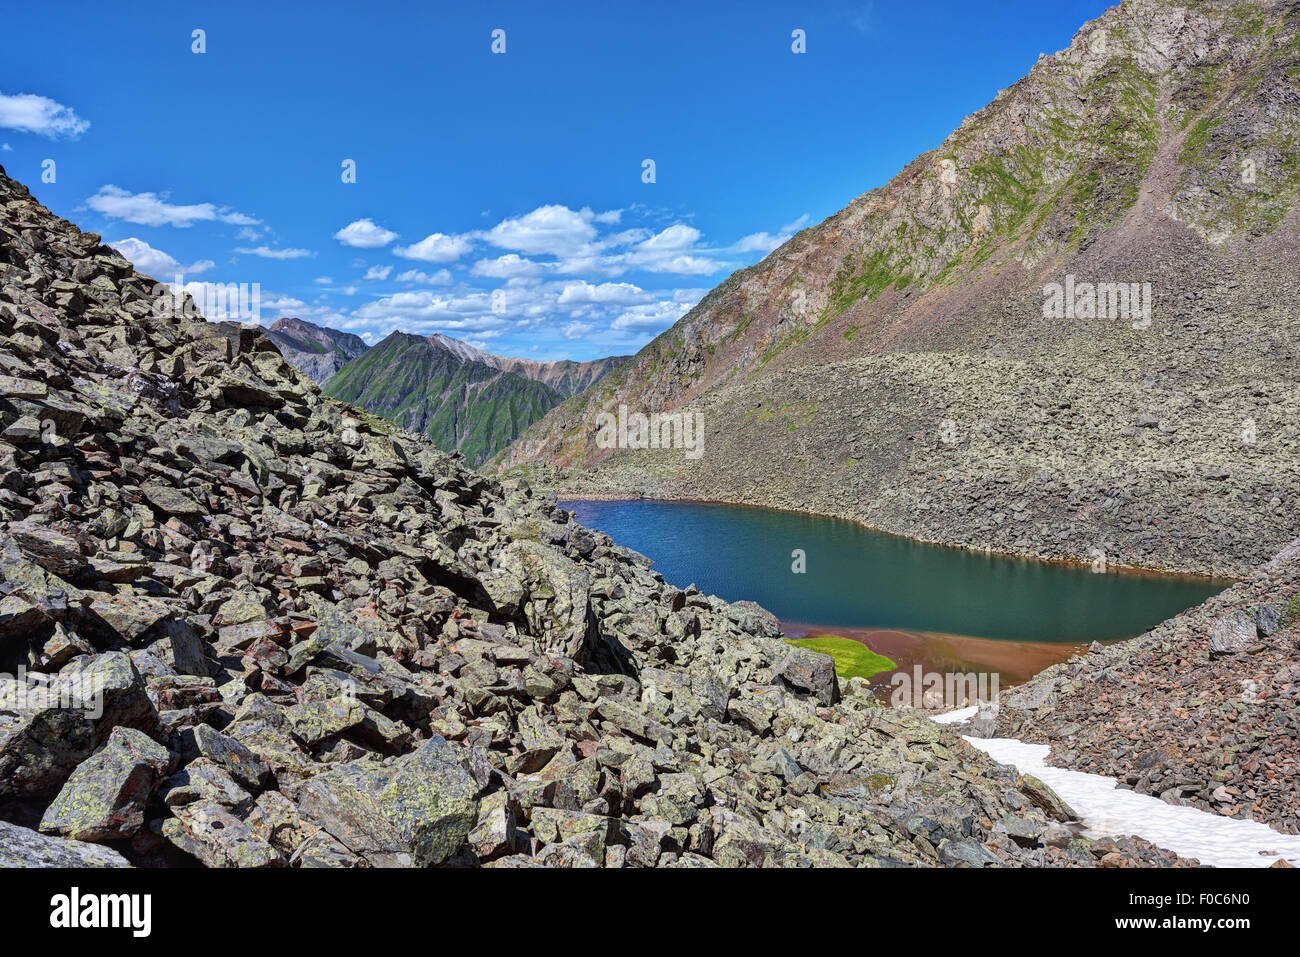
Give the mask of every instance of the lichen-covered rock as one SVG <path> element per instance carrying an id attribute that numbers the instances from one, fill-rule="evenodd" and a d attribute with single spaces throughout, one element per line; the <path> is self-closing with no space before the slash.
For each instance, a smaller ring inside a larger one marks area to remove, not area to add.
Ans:
<path id="1" fill-rule="evenodd" d="M 0 796 L 39 797 L 57 792 L 69 775 L 117 726 L 130 727 L 148 725 L 154 713 L 140 675 L 129 657 L 118 652 L 76 658 L 49 682 L 0 680 Z"/>
<path id="2" fill-rule="evenodd" d="M 389 766 L 372 760 L 350 762 L 311 779 L 294 796 L 307 819 L 330 834 L 345 847 L 374 866 L 427 866 L 445 861 L 460 849 L 478 820 L 477 783 L 459 764 L 452 749 L 442 739 L 435 739 Z"/>
<path id="3" fill-rule="evenodd" d="M 83 841 L 104 841 L 129 838 L 143 826 L 145 809 L 172 757 L 168 750 L 138 730 L 118 726 L 114 728 L 106 744 L 78 766 L 44 814 L 40 826 L 41 832 Z"/>

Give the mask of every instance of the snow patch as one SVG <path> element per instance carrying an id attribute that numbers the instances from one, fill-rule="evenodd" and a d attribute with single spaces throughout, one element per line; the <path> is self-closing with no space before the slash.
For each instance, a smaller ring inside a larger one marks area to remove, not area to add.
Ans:
<path id="1" fill-rule="evenodd" d="M 1280 857 L 1300 867 L 1300 836 L 1283 834 L 1261 823 L 1221 816 L 1194 807 L 1169 805 L 1156 797 L 1117 787 L 1117 780 L 1100 775 L 1048 766 L 1046 762 L 1051 747 L 1007 738 L 987 739 L 964 736 L 966 741 L 999 762 L 1041 779 L 1081 816 L 1085 837 L 1136 835 L 1187 858 L 1218 867 L 1268 867 Z M 973 710 L 964 709 L 934 718 L 944 724 L 965 720 L 956 716 Z"/>
<path id="2" fill-rule="evenodd" d="M 969 707 L 960 709 L 931 717 L 933 723 L 942 724 L 964 723 L 977 714 L 979 710 L 979 705 L 974 705 Z"/>

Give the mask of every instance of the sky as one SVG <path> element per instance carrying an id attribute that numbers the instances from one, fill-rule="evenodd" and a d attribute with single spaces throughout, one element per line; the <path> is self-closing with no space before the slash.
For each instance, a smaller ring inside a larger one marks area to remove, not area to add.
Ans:
<path id="1" fill-rule="evenodd" d="M 394 331 L 455 336 L 502 355 L 582 360 L 637 351 L 737 269 L 756 263 L 797 230 L 824 220 L 859 195 L 882 184 L 1031 69 L 1040 54 L 1063 50 L 1079 27 L 1109 5 L 1098 0 L 864 2 L 448 3 L 420 2 L 65 2 L 46 0 L 5 9 L 5 56 L 0 62 L 0 163 L 50 209 L 115 246 L 147 274 L 168 282 L 257 285 L 259 322 L 290 316 L 357 333 L 372 344 Z"/>

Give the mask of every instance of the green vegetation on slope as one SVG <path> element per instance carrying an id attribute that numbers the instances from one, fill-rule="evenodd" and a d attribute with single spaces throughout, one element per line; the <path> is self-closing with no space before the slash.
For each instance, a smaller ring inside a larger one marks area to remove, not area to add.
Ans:
<path id="1" fill-rule="evenodd" d="M 511 372 L 503 372 L 476 361 L 462 359 L 421 337 L 397 333 L 342 368 L 324 389 L 327 395 L 370 411 L 405 428 L 428 436 L 438 447 L 448 451 L 460 451 L 470 465 L 478 466 L 509 444 L 531 424 L 564 399 L 564 395 L 552 387 Z"/>

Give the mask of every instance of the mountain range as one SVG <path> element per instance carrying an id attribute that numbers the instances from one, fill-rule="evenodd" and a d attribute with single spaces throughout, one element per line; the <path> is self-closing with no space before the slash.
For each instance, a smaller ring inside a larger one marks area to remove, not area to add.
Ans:
<path id="1" fill-rule="evenodd" d="M 706 499 L 812 510 L 929 541 L 1036 556 L 1173 570 L 1244 574 L 1300 532 L 1300 212 L 1300 8 L 1295 3 L 1127 0 L 1081 28 L 1067 49 L 1041 58 L 1027 74 L 894 177 L 723 282 L 677 323 L 578 398 L 548 412 L 490 465 L 569 494 Z M 679 450 L 598 443 L 602 414 L 686 412 L 703 415 L 707 452 L 696 460 Z"/>
<path id="2" fill-rule="evenodd" d="M 625 357 L 613 357 L 581 363 L 567 360 L 544 362 L 497 356 L 459 340 L 440 335 L 425 337 L 395 331 L 374 347 L 353 358 L 322 383 L 326 394 L 395 422 L 411 432 L 428 436 L 440 449 L 460 452 L 471 465 L 480 465 L 508 445 L 531 424 L 573 394 L 592 385 L 621 363 Z"/>

